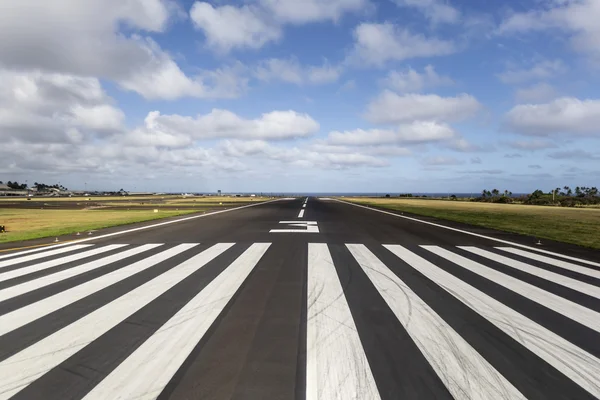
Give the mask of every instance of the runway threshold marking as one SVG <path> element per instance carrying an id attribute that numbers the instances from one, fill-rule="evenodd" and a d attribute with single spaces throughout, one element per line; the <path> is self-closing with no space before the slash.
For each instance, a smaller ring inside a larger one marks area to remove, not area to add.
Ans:
<path id="1" fill-rule="evenodd" d="M 594 262 L 592 261 L 569 256 L 554 252 L 513 242 L 460 229 L 447 226 L 436 223 L 425 221 L 415 218 L 394 213 L 349 202 L 337 199 L 330 199 L 341 203 L 346 204 L 361 208 L 378 212 L 424 224 L 441 228 L 465 234 L 506 244 L 513 246 L 535 251 L 553 256 L 575 261 L 594 266 L 600 267 L 600 263 Z"/>

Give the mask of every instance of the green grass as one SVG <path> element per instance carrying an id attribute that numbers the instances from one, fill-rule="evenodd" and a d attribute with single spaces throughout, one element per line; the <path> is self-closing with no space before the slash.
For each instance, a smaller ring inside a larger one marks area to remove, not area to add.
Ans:
<path id="1" fill-rule="evenodd" d="M 510 232 L 528 235 L 593 248 L 600 249 L 600 210 L 595 208 L 575 208 L 532 206 L 513 204 L 499 204 L 433 200 L 362 198 L 344 199 L 357 203 L 427 216 Z"/>
<path id="2" fill-rule="evenodd" d="M 154 220 L 197 212 L 196 210 L 162 211 L 155 213 L 151 210 L 134 210 L 130 211 L 122 210 L 111 211 L 99 210 L 62 210 L 0 209 L 0 225 L 6 226 L 7 233 L 0 233 L 0 243 L 4 243 L 34 239 L 67 235 L 121 225 Z"/>

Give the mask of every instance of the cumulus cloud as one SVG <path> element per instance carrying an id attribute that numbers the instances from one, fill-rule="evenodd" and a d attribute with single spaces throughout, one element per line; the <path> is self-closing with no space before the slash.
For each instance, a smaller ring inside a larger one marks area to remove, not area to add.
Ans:
<path id="1" fill-rule="evenodd" d="M 0 14 L 0 36 L 12 39 L 0 41 L 0 67 L 24 71 L 43 71 L 71 75 L 97 77 L 114 81 L 123 89 L 134 91 L 149 99 L 173 99 L 186 96 L 199 97 L 232 97 L 227 92 L 206 82 L 204 76 L 191 77 L 185 74 L 169 54 L 150 38 L 141 36 L 139 32 L 163 32 L 171 21 L 181 13 L 175 2 L 168 0 L 91 0 L 83 2 L 75 0 L 63 0 L 59 2 L 40 2 L 32 0 L 6 0 L 3 4 L 3 10 Z M 135 33 L 130 35 L 122 33 L 122 26 Z"/>
<path id="2" fill-rule="evenodd" d="M 373 123 L 384 124 L 392 124 L 416 121 L 417 120 L 431 120 L 439 122 L 455 122 L 462 121 L 474 116 L 482 107 L 480 103 L 471 95 L 463 94 L 453 97 L 443 97 L 433 94 L 428 95 L 414 94 L 399 95 L 389 90 L 386 90 L 367 105 L 366 118 Z"/>
<path id="3" fill-rule="evenodd" d="M 256 157 L 273 162 L 267 167 L 278 169 L 292 164 L 313 168 L 340 169 L 364 167 L 382 167 L 388 165 L 382 149 L 373 148 L 371 154 L 353 149 L 312 148 L 307 144 L 293 147 L 272 145 L 266 141 L 309 137 L 319 130 L 319 124 L 308 115 L 291 110 L 267 112 L 254 118 L 244 118 L 228 110 L 218 109 L 193 117 L 177 115 L 164 115 L 157 111 L 148 113 L 143 124 L 132 129 L 125 126 L 124 115 L 102 88 L 98 79 L 37 72 L 22 73 L 0 70 L 0 158 L 4 161 L 0 167 L 0 172 L 14 174 L 32 172 L 47 174 L 80 173 L 86 175 L 104 176 L 117 174 L 121 176 L 142 176 L 151 170 L 166 174 L 197 173 L 223 174 L 228 171 L 235 172 L 246 171 Z"/>
<path id="4" fill-rule="evenodd" d="M 250 156 L 308 167 L 344 169 L 352 167 L 384 167 L 390 164 L 383 158 L 370 155 L 350 149 L 334 149 L 327 147 L 316 148 L 313 146 L 308 148 L 275 146 L 265 141 L 251 141 L 229 140 L 222 143 L 221 147 L 226 155 L 239 157 Z"/>
<path id="5" fill-rule="evenodd" d="M 392 70 L 382 82 L 386 86 L 398 92 L 419 92 L 426 88 L 441 86 L 453 85 L 454 81 L 450 78 L 446 76 L 442 76 L 437 73 L 432 65 L 427 65 L 424 69 L 423 74 L 411 68 L 401 71 Z"/>
<path id="6" fill-rule="evenodd" d="M 62 142 L 80 142 L 86 135 L 97 134 L 109 134 L 120 130 L 124 119 L 124 113 L 113 105 L 97 79 L 76 77 L 62 74 L 46 74 L 38 72 L 19 73 L 0 69 L 0 137 L 5 142 L 16 140 L 41 143 Z"/>
<path id="7" fill-rule="evenodd" d="M 260 62 L 254 70 L 254 75 L 257 79 L 268 82 L 273 81 L 280 81 L 300 85 L 308 83 L 313 84 L 323 84 L 336 82 L 341 74 L 341 66 L 331 66 L 327 61 L 321 66 L 302 66 L 296 58 L 283 59 L 271 58 Z"/>
<path id="8" fill-rule="evenodd" d="M 567 67 L 562 60 L 557 59 L 555 60 L 547 60 L 539 62 L 529 68 L 516 68 L 512 67 L 497 75 L 502 82 L 509 84 L 516 84 L 534 80 L 541 80 L 550 78 L 564 73 L 567 71 Z"/>
<path id="9" fill-rule="evenodd" d="M 319 130 L 319 124 L 307 114 L 302 114 L 291 110 L 287 111 L 274 111 L 266 113 L 255 119 L 245 119 L 228 110 L 213 109 L 210 113 L 193 117 L 177 115 L 162 115 L 157 111 L 149 113 L 145 120 L 145 127 L 137 131 L 135 138 L 153 141 L 159 136 L 169 143 L 173 143 L 173 147 L 184 146 L 190 143 L 180 139 L 187 138 L 191 141 L 203 139 L 216 139 L 231 138 L 277 140 L 307 137 L 312 135 Z"/>
<path id="10" fill-rule="evenodd" d="M 190 17 L 196 29 L 202 31 L 206 38 L 206 44 L 211 48 L 219 52 L 226 53 L 234 49 L 258 49 L 270 42 L 275 42 L 281 39 L 284 24 L 303 24 L 328 20 L 337 21 L 346 13 L 358 12 L 369 6 L 369 0 L 308 0 L 300 2 L 293 0 L 259 0 L 249 5 L 243 5 L 239 7 L 231 5 L 214 6 L 207 2 L 196 1 L 190 11 Z"/>
<path id="11" fill-rule="evenodd" d="M 444 23 L 456 23 L 460 21 L 461 17 L 461 13 L 456 9 L 442 0 L 393 0 L 398 6 L 415 8 L 422 12 L 426 18 L 428 18 L 433 24 Z"/>
<path id="12" fill-rule="evenodd" d="M 514 132 L 526 135 L 545 136 L 558 135 L 600 137 L 600 100 L 592 99 L 585 100 L 569 97 L 563 97 L 546 104 L 525 104 L 516 106 L 507 113 L 506 122 L 509 129 Z"/>
<path id="13" fill-rule="evenodd" d="M 565 32 L 570 36 L 571 45 L 574 50 L 587 54 L 595 59 L 600 58 L 600 23 L 600 3 L 596 0 L 562 0 L 558 1 L 551 1 L 543 3 L 545 7 L 524 12 L 513 13 L 504 20 L 497 29 L 497 33 L 506 35 L 539 31 L 558 30 Z"/>
<path id="14" fill-rule="evenodd" d="M 269 42 L 278 40 L 281 36 L 281 28 L 272 21 L 269 21 L 263 11 L 257 7 L 246 5 L 238 8 L 230 5 L 215 7 L 205 2 L 195 2 L 190 11 L 190 17 L 195 27 L 203 32 L 208 46 L 219 51 L 227 52 L 234 48 L 246 48 L 257 49 Z"/>
<path id="15" fill-rule="evenodd" d="M 406 59 L 439 56 L 451 54 L 457 51 L 456 45 L 451 41 L 435 38 L 430 38 L 420 34 L 415 34 L 404 28 L 388 23 L 362 23 L 354 29 L 354 46 L 350 55 L 348 61 L 357 64 L 363 64 L 381 66 L 389 61 L 401 61 Z"/>
<path id="16" fill-rule="evenodd" d="M 415 144 L 431 142 L 437 142 L 450 139 L 456 137 L 456 132 L 449 125 L 425 121 L 418 121 L 411 124 L 403 125 L 396 130 L 383 130 L 379 129 L 365 130 L 360 129 L 342 132 L 336 131 L 331 132 L 328 137 L 328 143 L 336 145 L 345 145 L 356 146 L 371 145 L 394 144 Z"/>

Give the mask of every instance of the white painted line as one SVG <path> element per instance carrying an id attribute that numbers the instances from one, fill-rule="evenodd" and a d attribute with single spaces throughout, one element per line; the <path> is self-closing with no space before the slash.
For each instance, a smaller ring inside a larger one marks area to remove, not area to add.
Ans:
<path id="1" fill-rule="evenodd" d="M 102 247 L 97 247 L 90 250 L 61 258 L 40 263 L 10 271 L 0 274 L 0 282 L 18 277 L 27 275 L 31 273 L 40 271 L 86 258 L 124 247 L 128 245 L 125 244 L 117 244 L 113 245 L 109 245 Z"/>
<path id="2" fill-rule="evenodd" d="M 306 208 L 306 204 L 303 204 L 302 208 Z"/>
<path id="3" fill-rule="evenodd" d="M 412 339 L 454 398 L 459 399 L 526 399 L 517 389 L 415 293 L 395 274 L 370 251 L 364 245 L 348 244 L 348 248 L 356 260 L 372 282 Z"/>
<path id="4" fill-rule="evenodd" d="M 84 283 L 11 312 L 0 316 L 0 335 L 3 335 L 34 321 L 40 318 L 88 296 L 138 273 L 156 265 L 198 245 L 196 244 L 182 244 L 117 270 Z"/>
<path id="5" fill-rule="evenodd" d="M 341 284 L 328 249 L 327 244 L 308 244 L 307 300 L 306 400 L 335 399 L 356 399 L 373 400 L 380 399 L 376 384 Z"/>
<path id="6" fill-rule="evenodd" d="M 43 258 L 74 251 L 84 249 L 93 245 L 74 245 L 70 247 L 59 248 L 61 249 L 52 250 L 42 253 L 31 255 L 26 256 L 0 262 L 0 268 L 15 265 L 21 263 L 37 260 Z"/>
<path id="7" fill-rule="evenodd" d="M 596 298 L 600 300 L 600 287 L 583 282 L 566 276 L 537 267 L 488 251 L 474 247 L 468 246 L 458 246 L 460 248 L 475 254 L 510 267 L 544 279 L 569 288 Z"/>
<path id="8" fill-rule="evenodd" d="M 516 293 L 558 313 L 593 330 L 600 332 L 600 314 L 594 311 L 569 300 L 561 297 L 498 271 L 437 246 L 420 246 L 425 249 L 452 262 L 457 265 L 483 277 Z"/>
<path id="9" fill-rule="evenodd" d="M 558 335 L 508 307 L 499 301 L 478 290 L 419 256 L 398 245 L 384 245 L 390 251 L 445 290 L 454 297 L 479 314 L 516 341 L 548 363 L 594 396 L 600 397 L 600 359 L 576 346 Z"/>
<path id="10" fill-rule="evenodd" d="M 31 249 L 18 252 L 11 253 L 0 255 L 0 260 L 3 259 L 11 257 L 20 256 L 33 253 L 45 251 L 49 248 L 53 248 L 55 246 L 42 246 L 44 247 L 39 247 Z"/>
<path id="11" fill-rule="evenodd" d="M 88 238 L 76 241 L 72 241 L 68 243 L 64 243 L 45 247 L 45 249 L 52 249 L 70 245 L 96 240 L 139 231 L 168 225 L 197 219 L 234 211 L 266 204 L 279 201 L 290 200 L 296 200 L 293 198 L 284 198 L 246 205 L 234 208 L 216 211 L 204 214 L 197 215 L 159 223 L 136 228 L 125 230 Z M 12 253 L 5 256 L 7 257 L 24 254 L 32 251 L 30 250 L 25 250 L 27 251 Z"/>
<path id="12" fill-rule="evenodd" d="M 270 230 L 270 233 L 319 233 L 319 229 L 317 225 L 317 222 L 313 221 L 280 221 L 280 224 L 285 224 L 291 226 L 299 227 L 304 229 L 274 229 Z"/>
<path id="13" fill-rule="evenodd" d="M 518 249 L 511 248 L 505 247 L 495 247 L 498 249 L 510 253 L 528 258 L 533 260 L 540 261 L 544 263 L 575 272 L 592 277 L 600 279 L 600 271 L 570 263 L 565 261 L 553 259 L 548 257 L 525 251 Z"/>
<path id="14" fill-rule="evenodd" d="M 297 218 L 303 218 L 304 216 L 305 211 L 303 208 L 299 213 Z"/>
<path id="15" fill-rule="evenodd" d="M 0 362 L 0 400 L 8 399 L 26 387 L 44 374 L 64 361 L 102 335 L 201 268 L 213 259 L 231 247 L 234 243 L 220 243 L 210 248 L 190 259 L 100 308 L 16 354 Z"/>
<path id="16" fill-rule="evenodd" d="M 368 207 L 361 205 L 348 202 L 337 199 L 332 199 L 332 200 L 357 207 L 390 215 L 396 217 L 405 219 L 420 223 L 437 227 L 465 234 L 490 240 L 518 247 L 536 251 L 542 253 L 567 259 L 591 265 L 600 267 L 600 263 L 573 257 L 533 247 L 496 238 L 475 233 L 460 229 L 442 225 L 431 222 L 420 220 L 416 218 L 401 215 L 386 211 Z"/>
<path id="17" fill-rule="evenodd" d="M 155 400 L 226 306 L 270 246 L 270 243 L 255 243 L 170 319 L 91 391 L 83 399 L 88 400 L 98 400 L 123 398 Z"/>
<path id="18" fill-rule="evenodd" d="M 160 244 L 147 244 L 97 260 L 58 272 L 54 274 L 42 277 L 0 290 L 0 302 L 4 301 L 9 299 L 52 284 L 99 268 L 160 246 Z"/>

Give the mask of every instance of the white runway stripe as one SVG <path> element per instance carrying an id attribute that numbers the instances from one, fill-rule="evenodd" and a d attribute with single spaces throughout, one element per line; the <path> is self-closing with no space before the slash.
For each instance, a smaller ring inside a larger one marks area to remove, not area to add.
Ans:
<path id="1" fill-rule="evenodd" d="M 231 247 L 234 243 L 220 243 L 210 248 L 173 268 L 71 324 L 7 359 L 0 363 L 0 400 L 8 399 L 17 393 L 44 374 L 64 361 L 103 334 L 201 268 L 213 259 Z"/>
<path id="2" fill-rule="evenodd" d="M 561 297 L 498 271 L 437 246 L 420 246 L 425 249 L 493 282 L 502 286 L 516 293 L 556 312 L 570 319 L 594 330 L 600 333 L 600 314 L 576 303 Z"/>
<path id="3" fill-rule="evenodd" d="M 506 252 L 524 257 L 551 265 L 568 270 L 592 277 L 600 279 L 600 271 L 585 267 L 580 266 L 575 264 L 560 260 L 555 259 L 540 255 L 530 252 L 518 249 L 507 247 L 495 247 L 498 249 Z"/>
<path id="4" fill-rule="evenodd" d="M 57 273 L 35 279 L 4 289 L 0 290 L 0 302 L 4 301 L 9 299 L 29 292 L 61 281 L 102 267 L 152 249 L 162 245 L 158 244 L 147 244 L 100 259 L 58 272 Z"/>
<path id="5" fill-rule="evenodd" d="M 454 398 L 459 399 L 526 399 L 519 391 L 466 341 L 397 276 L 363 245 L 348 244 L 347 247 L 379 292 Z"/>
<path id="6" fill-rule="evenodd" d="M 356 327 L 330 254 L 326 244 L 308 244 L 307 324 L 306 400 L 381 399 Z"/>
<path id="7" fill-rule="evenodd" d="M 26 306 L 1 316 L 0 317 L 0 336 L 10 332 L 77 301 L 125 279 L 173 257 L 196 246 L 196 244 L 182 244 L 107 274 Z"/>
<path id="8" fill-rule="evenodd" d="M 117 245 L 109 245 L 102 247 L 98 247 L 93 249 L 57 259 L 44 262 L 21 268 L 0 274 L 0 282 L 29 274 L 51 268 L 56 266 L 66 264 L 75 261 L 90 257 L 110 251 L 121 248 L 128 245 L 122 244 Z"/>
<path id="9" fill-rule="evenodd" d="M 37 260 L 43 258 L 52 256 L 83 249 L 93 245 L 74 245 L 67 247 L 61 247 L 61 248 L 44 252 L 12 259 L 3 261 L 0 262 L 0 268 L 15 265 L 21 263 Z"/>
<path id="10" fill-rule="evenodd" d="M 462 249 L 510 267 L 544 279 L 549 281 L 599 299 L 600 299 L 600 287 L 589 284 L 566 276 L 524 263 L 492 252 L 474 247 L 466 246 L 458 246 Z"/>
<path id="11" fill-rule="evenodd" d="M 247 250 L 169 320 L 153 335 L 137 349 L 86 396 L 85 400 L 121 399 L 125 398 L 141 400 L 146 399 L 156 399 L 161 392 L 232 298 L 270 246 L 270 243 L 255 243 Z"/>
<path id="12" fill-rule="evenodd" d="M 299 218 L 303 218 L 305 210 L 303 209 L 299 212 L 298 217 Z"/>
<path id="13" fill-rule="evenodd" d="M 459 300 L 486 319 L 516 341 L 548 363 L 594 396 L 600 397 L 600 360 L 547 329 L 513 310 L 507 306 L 441 269 L 419 256 L 398 245 L 385 245 L 386 248 Z"/>
<path id="14" fill-rule="evenodd" d="M 1 254 L 0 256 L 0 260 L 5 259 L 11 257 L 15 257 L 33 253 L 44 251 L 48 251 L 56 247 L 54 246 L 46 246 L 42 247 L 39 247 L 31 249 L 20 251 L 12 252 L 5 254 Z"/>

